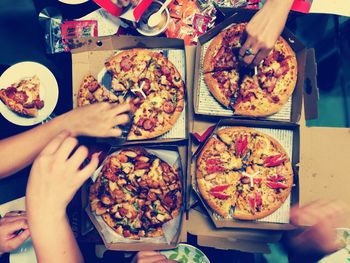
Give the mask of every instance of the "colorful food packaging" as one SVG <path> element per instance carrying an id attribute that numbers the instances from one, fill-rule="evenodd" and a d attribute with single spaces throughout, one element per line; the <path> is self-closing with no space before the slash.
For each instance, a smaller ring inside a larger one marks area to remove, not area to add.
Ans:
<path id="1" fill-rule="evenodd" d="M 168 26 L 166 33 L 167 37 L 172 38 L 177 38 L 184 39 L 186 45 L 196 45 L 198 37 L 207 31 L 207 29 L 213 26 L 215 18 L 216 10 L 213 6 L 206 3 L 198 3 L 192 0 L 174 0 L 168 7 L 170 13 L 171 19 Z"/>
<path id="2" fill-rule="evenodd" d="M 96 37 L 98 36 L 98 32 L 97 21 L 95 20 L 87 20 L 83 21 L 65 21 L 61 26 L 61 28 L 62 40 L 65 51 L 70 51 L 70 49 L 76 48 L 80 46 L 82 44 L 78 41 L 75 40 L 77 39 L 87 37 Z"/>

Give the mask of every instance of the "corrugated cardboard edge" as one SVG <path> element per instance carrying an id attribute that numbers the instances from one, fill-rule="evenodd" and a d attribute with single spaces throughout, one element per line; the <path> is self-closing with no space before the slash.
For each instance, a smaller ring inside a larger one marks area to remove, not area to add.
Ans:
<path id="1" fill-rule="evenodd" d="M 92 71 L 89 61 L 93 52 L 105 51 L 106 52 L 110 51 L 111 56 L 115 50 L 122 50 L 134 48 L 149 48 L 153 49 L 158 48 L 181 49 L 186 53 L 185 49 L 184 41 L 179 39 L 174 39 L 151 37 L 119 36 L 106 36 L 108 37 L 88 38 L 84 38 L 78 39 L 82 46 L 71 51 L 72 55 L 72 85 L 73 89 L 72 94 L 73 104 L 73 108 L 76 108 L 77 94 L 81 84 L 82 79 L 88 74 L 92 73 L 96 77 L 99 72 L 104 66 L 104 62 L 108 57 L 108 55 L 94 62 L 101 66 L 96 70 Z M 146 144 L 178 142 L 185 141 L 188 139 L 189 129 L 188 125 L 189 111 L 189 107 L 188 96 L 189 92 L 187 78 L 187 67 L 186 54 L 185 55 L 185 74 L 184 78 L 186 81 L 185 107 L 186 115 L 185 129 L 187 134 L 186 138 L 172 139 L 162 139 L 156 138 L 145 140 L 125 141 L 124 145 L 139 143 Z M 113 144 L 119 143 L 111 138 L 105 139 L 98 139 L 98 141 Z"/>
<path id="2" fill-rule="evenodd" d="M 217 228 L 244 228 L 253 229 L 276 230 L 288 230 L 295 229 L 295 226 L 290 224 L 262 222 L 256 221 L 247 221 L 227 219 L 228 220 L 217 220 L 213 215 L 212 209 L 205 202 L 198 190 L 195 177 L 196 163 L 196 159 L 206 143 L 221 126 L 242 126 L 254 128 L 263 128 L 282 129 L 293 130 L 293 141 L 292 164 L 294 175 L 294 186 L 291 192 L 291 204 L 297 204 L 299 199 L 298 171 L 298 167 L 300 159 L 300 136 L 299 125 L 297 124 L 286 122 L 269 121 L 249 120 L 225 119 L 220 120 L 215 129 L 203 144 L 197 149 L 192 158 L 190 172 L 192 179 L 192 186 L 205 208 L 209 216 Z"/>
<path id="3" fill-rule="evenodd" d="M 319 92 L 317 82 L 317 66 L 315 56 L 315 49 L 308 49 L 307 52 L 305 72 L 305 77 L 303 94 L 304 100 L 304 109 L 305 119 L 307 120 L 318 119 L 318 108 Z"/>
<path id="4" fill-rule="evenodd" d="M 103 235 L 101 233 L 102 228 L 99 224 L 96 219 L 93 215 L 90 208 L 88 198 L 88 189 L 87 184 L 84 184 L 83 190 L 81 196 L 82 200 L 82 204 L 86 213 L 96 229 L 100 236 L 106 248 L 110 250 L 121 251 L 140 251 L 157 250 L 161 250 L 172 249 L 176 247 L 178 243 L 187 241 L 186 214 L 186 204 L 183 204 L 183 208 L 181 216 L 179 228 L 177 233 L 172 241 L 168 244 L 163 243 L 159 244 L 155 243 L 109 243 L 105 240 Z M 186 175 L 187 159 L 187 153 L 186 149 L 180 146 L 172 145 L 159 145 L 151 146 L 145 145 L 142 147 L 158 150 L 172 150 L 177 151 L 181 159 L 180 159 L 183 193 L 183 202 L 186 202 L 186 194 L 187 179 Z M 109 151 L 107 155 L 109 155 L 114 152 L 126 147 L 120 146 L 118 147 L 112 147 Z M 130 147 L 139 147 L 139 144 L 127 146 Z"/>
<path id="5" fill-rule="evenodd" d="M 294 91 L 292 95 L 292 106 L 290 120 L 291 122 L 298 123 L 300 119 L 301 115 L 302 101 L 302 93 L 304 81 L 305 66 L 306 56 L 306 50 L 304 45 L 294 36 L 292 32 L 285 28 L 281 34 L 283 38 L 287 41 L 296 54 L 298 66 L 298 77 L 296 85 Z M 199 37 L 196 53 L 195 75 L 194 92 L 194 110 L 196 114 L 204 115 L 198 112 L 198 96 L 200 81 L 199 79 L 200 75 L 200 62 L 202 51 L 202 45 L 209 41 L 221 32 L 225 28 L 234 23 L 244 22 L 248 22 L 251 18 L 256 12 L 256 11 L 240 9 L 236 9 L 234 14 L 215 27 L 210 30 L 206 33 Z M 264 118 L 257 118 L 246 116 L 232 115 L 231 119 L 232 118 L 243 119 L 248 119 L 267 120 Z M 213 112 L 213 116 L 219 117 L 223 117 L 227 118 L 229 116 L 216 115 Z"/>

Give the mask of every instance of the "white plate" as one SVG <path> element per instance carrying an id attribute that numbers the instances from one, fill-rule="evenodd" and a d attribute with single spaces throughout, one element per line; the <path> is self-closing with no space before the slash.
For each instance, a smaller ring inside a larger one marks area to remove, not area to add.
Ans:
<path id="1" fill-rule="evenodd" d="M 322 259 L 319 263 L 349 263 L 350 261 L 350 229 L 344 228 L 338 228 L 337 231 L 337 239 L 341 241 L 344 245 L 344 248 L 343 248 L 332 254 Z"/>
<path id="2" fill-rule="evenodd" d="M 38 63 L 34 62 L 22 62 L 14 65 L 9 68 L 4 72 L 0 78 L 0 89 L 6 88 L 24 78 L 29 78 L 35 75 L 40 79 L 40 97 L 44 102 L 44 107 L 38 111 L 38 117 L 26 117 L 19 115 L 12 111 L 0 100 L 0 113 L 9 121 L 15 124 L 23 126 L 29 126 L 34 125 L 41 122 L 47 118 L 53 111 L 57 103 L 58 97 L 58 85 L 56 80 L 54 76 L 49 69 L 42 65 Z"/>
<path id="3" fill-rule="evenodd" d="M 174 260 L 180 263 L 210 263 L 210 262 L 206 255 L 200 250 L 192 245 L 182 243 L 177 246 L 177 248 L 170 250 L 164 250 L 159 252 L 164 255 L 169 259 Z"/>
<path id="4" fill-rule="evenodd" d="M 88 0 L 57 0 L 63 3 L 68 4 L 75 5 L 84 3 L 90 1 Z"/>

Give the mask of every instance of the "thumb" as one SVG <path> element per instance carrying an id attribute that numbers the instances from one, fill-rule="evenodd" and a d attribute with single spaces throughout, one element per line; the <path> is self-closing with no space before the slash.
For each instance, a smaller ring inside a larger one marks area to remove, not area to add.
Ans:
<path id="1" fill-rule="evenodd" d="M 7 241 L 7 246 L 9 250 L 14 250 L 21 246 L 30 236 L 30 234 L 29 229 L 25 229 L 25 230 L 16 236 L 12 238 Z"/>

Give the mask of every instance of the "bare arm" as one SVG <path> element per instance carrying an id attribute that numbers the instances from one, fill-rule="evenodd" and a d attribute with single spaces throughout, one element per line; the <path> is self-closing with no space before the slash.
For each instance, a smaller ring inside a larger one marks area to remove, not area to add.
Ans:
<path id="1" fill-rule="evenodd" d="M 100 103 L 87 106 L 70 111 L 56 118 L 49 122 L 22 133 L 0 141 L 0 173 L 0 179 L 11 175 L 32 163 L 41 150 L 56 136 L 61 132 L 65 130 L 74 136 L 84 135 L 88 136 L 105 137 L 121 136 L 121 130 L 113 127 L 128 122 L 128 116 L 122 113 L 131 110 L 129 105 L 118 106 L 105 103 Z"/>
<path id="2" fill-rule="evenodd" d="M 294 0 L 267 0 L 263 7 L 254 15 L 247 25 L 246 30 L 247 37 L 240 51 L 240 55 L 243 61 L 246 65 L 251 65 L 249 64 L 257 65 L 268 55 L 274 46 L 284 27 L 291 7 Z M 249 49 L 248 53 L 245 52 Z"/>
<path id="3" fill-rule="evenodd" d="M 95 153 L 91 159 L 90 163 L 82 169 L 79 169 L 88 155 L 88 149 L 82 145 L 73 153 L 78 143 L 75 138 L 69 137 L 68 133 L 62 132 L 48 144 L 35 160 L 32 167 L 27 187 L 26 198 L 26 203 L 28 223 L 37 259 L 39 263 L 79 263 L 84 261 L 66 217 L 66 208 L 76 192 L 95 170 L 98 165 L 98 157 Z"/>

